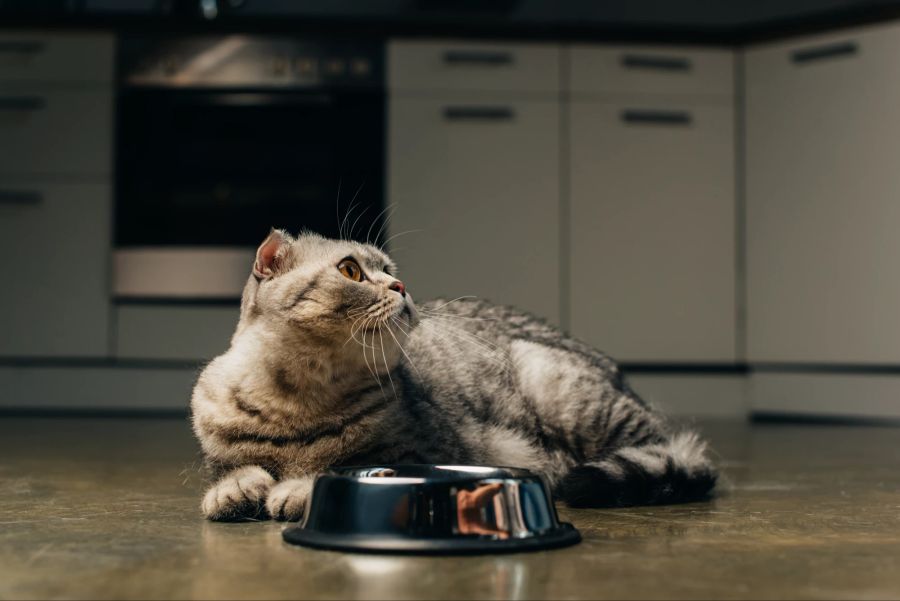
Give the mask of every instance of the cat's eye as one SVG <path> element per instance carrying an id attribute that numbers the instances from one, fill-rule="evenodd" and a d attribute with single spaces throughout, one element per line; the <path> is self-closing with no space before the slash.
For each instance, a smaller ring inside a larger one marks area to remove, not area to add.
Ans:
<path id="1" fill-rule="evenodd" d="M 338 269 L 343 276 L 356 282 L 360 282 L 365 279 L 364 275 L 358 263 L 352 259 L 343 259 L 337 266 Z"/>

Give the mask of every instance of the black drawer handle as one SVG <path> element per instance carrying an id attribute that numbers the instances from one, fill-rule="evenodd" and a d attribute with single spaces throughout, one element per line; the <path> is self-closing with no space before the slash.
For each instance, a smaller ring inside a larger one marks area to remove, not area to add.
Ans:
<path id="1" fill-rule="evenodd" d="M 686 72 L 691 70 L 692 66 L 690 59 L 682 57 L 651 55 L 626 54 L 622 56 L 621 64 L 624 68 L 631 69 L 639 69 Z"/>
<path id="2" fill-rule="evenodd" d="M 443 111 L 444 118 L 449 121 L 508 121 L 513 119 L 515 115 L 513 109 L 506 107 L 445 107 Z"/>
<path id="3" fill-rule="evenodd" d="M 858 51 L 858 46 L 855 42 L 850 41 L 799 49 L 792 52 L 791 58 L 794 63 L 803 64 L 821 60 L 855 55 Z"/>
<path id="4" fill-rule="evenodd" d="M 39 191 L 16 190 L 4 190 L 0 189 L 0 205 L 4 205 L 27 206 L 40 204 L 43 200 L 43 196 Z"/>
<path id="5" fill-rule="evenodd" d="M 37 96 L 11 96 L 9 97 L 0 97 L 0 111 L 36 111 L 41 110 L 46 107 L 46 102 L 44 98 Z"/>
<path id="6" fill-rule="evenodd" d="M 479 51 L 451 50 L 445 52 L 443 56 L 444 63 L 451 65 L 467 65 L 500 66 L 510 65 L 514 63 L 514 57 L 510 52 L 496 51 Z"/>
<path id="7" fill-rule="evenodd" d="M 689 125 L 692 121 L 692 117 L 690 113 L 685 111 L 645 110 L 643 109 L 626 109 L 621 114 L 622 121 L 629 124 L 645 124 L 668 125 Z"/>
<path id="8" fill-rule="evenodd" d="M 21 54 L 36 54 L 42 52 L 45 48 L 45 44 L 39 41 L 19 40 L 11 40 L 7 41 L 0 41 L 0 53 Z"/>

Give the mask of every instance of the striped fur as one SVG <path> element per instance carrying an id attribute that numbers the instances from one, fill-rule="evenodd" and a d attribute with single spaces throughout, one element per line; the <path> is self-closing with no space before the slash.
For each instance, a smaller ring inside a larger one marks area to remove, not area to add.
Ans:
<path id="1" fill-rule="evenodd" d="M 575 506 L 612 506 L 699 500 L 711 494 L 717 476 L 702 442 L 693 433 L 673 433 L 662 418 L 629 389 L 613 360 L 527 313 L 477 300 L 435 301 L 416 307 L 410 296 L 391 289 L 396 269 L 385 254 L 372 246 L 305 235 L 296 239 L 275 231 L 263 245 L 244 293 L 240 321 L 228 351 L 210 363 L 199 377 L 192 399 L 193 425 L 208 460 L 221 477 L 204 498 L 202 509 L 209 519 L 260 518 L 299 519 L 315 473 L 334 465 L 405 462 L 420 463 L 468 463 L 525 467 L 542 473 L 562 498 Z M 361 282 L 341 276 L 335 265 L 351 256 L 368 276 Z"/>

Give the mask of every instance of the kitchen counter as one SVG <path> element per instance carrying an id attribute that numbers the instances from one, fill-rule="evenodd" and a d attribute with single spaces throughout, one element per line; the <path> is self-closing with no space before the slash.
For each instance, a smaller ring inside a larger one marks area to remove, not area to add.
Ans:
<path id="1" fill-rule="evenodd" d="M 167 8 L 152 0 L 87 0 L 82 3 L 22 0 L 0 0 L 0 19 L 5 27 L 43 28 L 47 27 L 98 28 L 119 31 L 194 32 L 215 31 L 266 32 L 288 32 L 301 35 L 357 37 L 404 37 L 413 36 L 565 41 L 616 42 L 624 41 L 697 44 L 727 46 L 890 19 L 900 18 L 900 0 L 791 0 L 775 2 L 733 2 L 713 3 L 694 0 L 620 0 L 613 2 L 593 2 L 581 0 L 490 0 L 467 2 L 440 0 L 394 0 L 364 3 L 324 3 L 315 1 L 259 0 L 218 4 L 222 7 L 205 19 L 199 9 L 186 3 L 163 3 Z"/>
<path id="2" fill-rule="evenodd" d="M 524 555 L 445 558 L 350 555 L 291 547 L 281 541 L 282 524 L 272 522 L 229 524 L 208 523 L 199 516 L 198 503 L 203 486 L 197 449 L 185 419 L 42 418 L 0 417 L 0 598 L 235 598 L 639 598 L 897 598 L 900 594 L 900 428 L 774 425 L 719 422 L 701 424 L 719 455 L 726 481 L 722 495 L 712 502 L 678 506 L 604 510 L 560 510 L 584 535 L 584 543 L 568 549 Z"/>

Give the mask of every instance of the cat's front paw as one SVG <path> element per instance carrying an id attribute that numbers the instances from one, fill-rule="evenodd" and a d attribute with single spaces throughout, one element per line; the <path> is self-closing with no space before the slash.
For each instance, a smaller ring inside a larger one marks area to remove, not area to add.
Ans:
<path id="1" fill-rule="evenodd" d="M 303 517 L 308 499 L 312 491 L 314 476 L 290 479 L 280 482 L 270 490 L 266 504 L 272 518 L 282 521 L 298 521 Z"/>
<path id="2" fill-rule="evenodd" d="M 202 499 L 201 508 L 205 518 L 216 521 L 235 521 L 245 519 L 267 519 L 265 502 L 268 494 L 275 484 L 274 478 L 259 466 L 245 466 L 229 473 L 210 488 Z"/>

